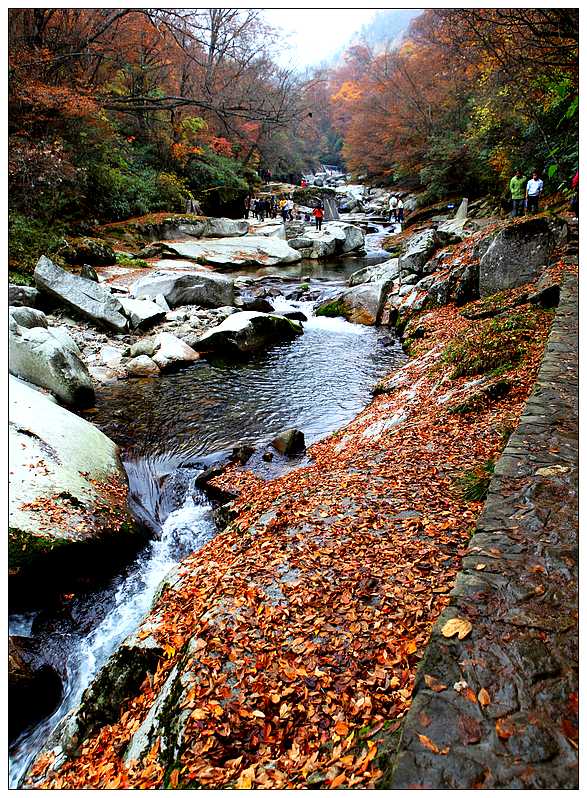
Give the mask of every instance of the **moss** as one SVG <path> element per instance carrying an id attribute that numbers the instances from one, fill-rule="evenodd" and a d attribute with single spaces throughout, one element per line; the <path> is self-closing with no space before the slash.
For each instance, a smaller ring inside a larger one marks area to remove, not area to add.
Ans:
<path id="1" fill-rule="evenodd" d="M 116 264 L 122 267 L 127 268 L 133 268 L 140 269 L 151 268 L 152 264 L 142 259 L 129 257 L 118 253 L 116 255 Z"/>
<path id="2" fill-rule="evenodd" d="M 321 306 L 316 310 L 315 315 L 329 317 L 333 318 L 338 317 L 345 317 L 344 304 L 341 300 L 334 300 Z"/>
<path id="3" fill-rule="evenodd" d="M 9 544 L 8 548 L 10 568 L 18 568 L 27 567 L 35 563 L 48 552 L 68 544 L 70 541 L 33 534 L 14 527 L 9 527 Z"/>

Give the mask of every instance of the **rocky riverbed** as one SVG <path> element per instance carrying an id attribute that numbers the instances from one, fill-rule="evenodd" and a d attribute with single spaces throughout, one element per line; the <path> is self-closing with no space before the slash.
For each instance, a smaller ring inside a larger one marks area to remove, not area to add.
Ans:
<path id="1" fill-rule="evenodd" d="M 334 222 L 318 248 L 310 230 L 284 227 L 279 246 L 297 254 L 269 264 L 267 244 L 233 245 L 234 225 L 182 219 L 183 233 L 193 239 L 214 228 L 216 272 L 198 260 L 211 258 L 209 244 L 177 242 L 177 222 L 158 222 L 159 246 L 152 230 L 124 230 L 124 236 L 150 236 L 152 265 L 139 273 L 109 265 L 91 289 L 43 262 L 37 286 L 54 297 L 59 285 L 66 282 L 68 308 L 45 305 L 46 315 L 26 311 L 39 297 L 26 294 L 12 313 L 11 332 L 21 355 L 19 377 L 39 382 L 39 354 L 67 352 L 68 384 L 86 373 L 97 392 L 115 389 L 120 379 L 140 375 L 147 386 L 176 379 L 181 392 L 183 367 L 190 375 L 217 368 L 213 360 L 246 352 L 253 372 L 263 351 L 303 352 L 297 341 L 312 343 L 311 330 L 355 327 L 363 340 L 383 341 L 372 327 L 396 326 L 414 359 L 410 366 L 376 386 L 377 400 L 339 435 L 313 447 L 288 476 L 269 471 L 262 482 L 250 469 L 262 475 L 262 448 L 245 471 L 234 465 L 210 483 L 227 504 L 221 516 L 233 524 L 186 563 L 138 633 L 121 646 L 97 678 L 82 699 L 79 684 L 62 706 L 74 712 L 53 738 L 32 772 L 35 783 L 44 778 L 50 786 L 80 786 L 72 754 L 72 728 L 83 738 L 92 786 L 194 786 L 375 785 L 387 767 L 381 756 L 409 703 L 416 662 L 453 579 L 459 551 L 481 505 L 463 505 L 454 480 L 500 452 L 504 442 L 499 426 L 515 423 L 536 373 L 545 336 L 560 292 L 560 271 L 548 267 L 568 233 L 563 220 L 469 221 L 456 219 L 428 218 L 408 231 L 393 230 L 394 257 L 360 262 L 348 270 L 348 283 L 297 272 L 301 256 L 319 261 L 321 252 L 361 255 L 365 233 Z M 170 519 L 170 544 L 186 523 L 173 492 L 160 492 L 180 465 L 179 450 L 149 462 L 130 462 L 132 502 L 155 508 L 163 530 Z M 285 611 L 292 634 L 276 642 L 275 656 L 293 670 L 285 688 L 281 672 L 261 690 L 276 707 L 249 691 L 249 677 L 240 666 L 263 655 L 255 640 L 267 640 L 264 617 Z M 200 674 L 208 674 L 208 690 L 227 686 L 211 660 L 239 677 L 228 689 L 242 720 L 216 713 L 213 725 L 228 724 L 226 738 L 236 761 L 229 767 L 220 742 L 202 749 L 210 707 L 199 704 Z M 411 574 L 410 596 L 423 569 L 422 597 L 405 607 L 402 640 L 388 640 L 389 624 L 381 614 L 387 597 L 400 601 L 405 570 Z M 468 372 L 446 367 L 467 359 L 454 353 L 482 345 L 481 328 L 490 336 L 506 334 L 496 351 L 511 358 Z M 202 628 L 187 621 L 176 608 L 188 591 L 212 613 Z M 165 708 L 193 682 L 188 716 L 170 730 Z M 375 555 L 377 580 L 366 592 L 378 598 L 363 605 L 363 559 Z M 218 623 L 236 640 L 236 659 L 208 636 Z M 345 657 L 339 632 L 350 624 L 361 644 Z M 311 699 L 319 682 L 323 689 L 336 688 L 328 712 Z M 101 301 L 97 314 L 110 329 L 96 334 L 93 322 L 81 321 Z M 395 549 L 410 536 L 410 551 L 386 561 L 390 544 Z M 229 617 L 222 608 L 233 605 L 241 576 L 248 586 Z M 157 437 L 158 391 L 148 398 L 154 411 L 150 427 Z M 509 331 L 515 328 L 527 345 L 510 351 Z M 121 441 L 135 436 L 131 417 L 120 426 Z M 196 401 L 195 406 L 226 402 L 221 392 Z M 308 377 L 327 384 L 330 363 Z M 195 477 L 206 464 L 205 450 L 197 461 L 188 461 Z M 374 673 L 356 669 L 361 658 L 378 664 Z M 261 618 L 250 618 L 249 599 L 265 610 Z M 255 250 L 259 274 L 243 273 Z M 275 576 L 266 555 L 287 566 Z M 396 652 L 390 662 L 380 660 L 380 646 Z M 296 707 L 286 699 L 292 692 L 308 698 Z M 347 703 L 345 684 L 360 701 L 360 707 Z M 38 728 L 35 745 L 42 745 L 50 727 Z M 280 755 L 285 739 L 301 753 Z M 211 578 L 223 569 L 228 592 Z M 318 600 L 320 624 L 306 616 Z M 464 439 L 477 441 L 473 451 L 461 448 Z M 74 710 L 81 698 L 83 707 L 98 706 L 100 711 Z M 300 655 L 315 671 L 300 670 Z M 518 264 L 512 271 L 508 252 L 514 251 Z M 507 290 L 494 296 L 496 278 Z M 314 552 L 322 551 L 320 569 L 316 571 Z M 139 681 L 150 672 L 149 689 Z M 265 243 L 275 237 L 266 225 Z M 118 717 L 122 698 L 129 708 Z M 137 607 L 145 612 L 145 592 Z M 251 734 L 263 740 L 251 747 Z M 235 736 L 235 724 L 247 726 Z M 116 706 L 104 698 L 115 694 Z"/>

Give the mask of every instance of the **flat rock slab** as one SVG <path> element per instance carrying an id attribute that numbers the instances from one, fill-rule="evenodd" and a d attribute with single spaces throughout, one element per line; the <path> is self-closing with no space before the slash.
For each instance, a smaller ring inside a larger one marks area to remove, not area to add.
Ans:
<path id="1" fill-rule="evenodd" d="M 300 253 L 290 247 L 286 242 L 279 238 L 271 236 L 245 236 L 241 237 L 210 239 L 200 242 L 171 242 L 167 245 L 181 258 L 186 258 L 201 263 L 208 263 L 224 267 L 239 266 L 269 266 L 296 262 L 301 259 Z"/>
<path id="2" fill-rule="evenodd" d="M 578 370 L 577 365 L 578 295 L 576 278 L 567 276 L 534 391 L 527 402 L 519 424 L 497 464 L 484 511 L 478 521 L 448 606 L 437 621 L 418 672 L 411 707 L 407 714 L 398 755 L 391 757 L 381 787 L 395 789 L 578 789 L 577 757 L 578 753 Z M 448 636 L 447 622 L 454 619 L 465 625 L 463 639 Z"/>
<path id="3" fill-rule="evenodd" d="M 39 260 L 33 274 L 38 290 L 56 298 L 66 306 L 74 309 L 85 317 L 98 324 L 118 332 L 124 331 L 127 326 L 127 320 L 122 312 L 122 308 L 119 301 L 113 297 L 108 289 L 94 282 L 69 273 L 57 266 L 43 255 Z"/>

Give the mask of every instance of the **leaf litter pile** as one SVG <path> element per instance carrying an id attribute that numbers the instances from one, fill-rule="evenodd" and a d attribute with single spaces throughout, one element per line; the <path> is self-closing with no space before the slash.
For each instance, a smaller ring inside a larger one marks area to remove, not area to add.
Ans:
<path id="1" fill-rule="evenodd" d="M 53 754 L 45 754 L 36 762 L 29 782 L 48 788 L 158 788 L 162 787 L 247 788 L 368 788 L 376 785 L 385 764 L 382 750 L 409 707 L 416 669 L 434 623 L 446 603 L 483 502 L 464 499 L 458 479 L 499 456 L 517 422 L 536 375 L 553 313 L 528 306 L 521 308 L 533 316 L 532 339 L 525 342 L 525 357 L 494 372 L 454 378 L 443 353 L 485 321 L 467 319 L 452 305 L 419 315 L 417 322 L 424 332 L 412 347 L 410 361 L 379 386 L 373 402 L 347 427 L 311 448 L 312 464 L 267 483 L 235 465 L 215 479 L 215 485 L 239 494 L 234 504 L 234 521 L 212 541 L 182 562 L 176 582 L 165 590 L 136 638 L 155 640 L 161 651 L 158 667 L 130 692 L 115 718 L 83 740 L 76 755 L 53 771 Z M 482 389 L 498 379 L 509 387 L 497 395 Z M 500 313 L 520 313 L 519 306 Z"/>

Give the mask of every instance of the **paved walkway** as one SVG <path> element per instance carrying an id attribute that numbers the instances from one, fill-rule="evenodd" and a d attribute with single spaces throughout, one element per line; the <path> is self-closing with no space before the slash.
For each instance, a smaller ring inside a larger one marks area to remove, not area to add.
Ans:
<path id="1" fill-rule="evenodd" d="M 528 401 L 518 427 L 497 466 L 486 506 L 471 541 L 449 605 L 437 622 L 417 676 L 413 703 L 406 719 L 399 751 L 379 786 L 393 788 L 472 788 L 531 789 L 577 788 L 578 636 L 578 551 L 578 294 L 576 277 L 568 275 L 562 286 L 561 299 L 534 391 Z M 469 621 L 473 629 L 461 640 L 442 636 L 450 617 Z"/>

